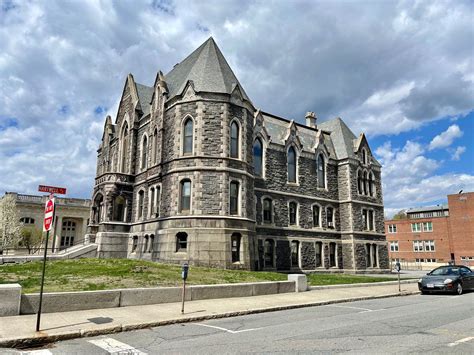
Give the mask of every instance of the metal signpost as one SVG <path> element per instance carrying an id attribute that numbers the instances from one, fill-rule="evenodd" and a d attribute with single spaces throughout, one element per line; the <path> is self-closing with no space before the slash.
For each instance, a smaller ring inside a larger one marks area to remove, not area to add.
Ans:
<path id="1" fill-rule="evenodd" d="M 182 306 L 181 313 L 184 314 L 185 293 L 186 281 L 188 274 L 189 266 L 186 262 L 182 267 L 182 277 L 183 281 L 182 300 Z"/>
<path id="2" fill-rule="evenodd" d="M 46 232 L 46 238 L 44 252 L 44 256 L 42 272 L 39 303 L 37 316 L 36 329 L 37 333 L 40 329 L 40 325 L 42 306 L 42 302 L 44 285 L 45 271 L 47 256 L 47 252 L 49 237 L 49 233 L 53 226 L 54 219 L 55 215 L 55 204 L 54 193 L 65 194 L 67 189 L 63 188 L 39 185 L 39 191 L 44 192 L 49 192 L 50 194 L 49 198 L 46 202 L 45 207 L 45 212 L 43 226 L 43 231 Z"/>

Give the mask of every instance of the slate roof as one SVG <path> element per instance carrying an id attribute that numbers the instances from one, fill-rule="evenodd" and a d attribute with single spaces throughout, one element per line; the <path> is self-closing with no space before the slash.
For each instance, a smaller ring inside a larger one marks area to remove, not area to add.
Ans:
<path id="1" fill-rule="evenodd" d="M 447 205 L 438 205 L 436 206 L 428 206 L 416 208 L 409 209 L 405 212 L 408 214 L 423 212 L 440 211 L 445 210 L 443 211 L 449 210 L 449 206 Z"/>
<path id="2" fill-rule="evenodd" d="M 142 117 L 148 115 L 150 112 L 150 105 L 152 97 L 154 91 L 153 87 L 151 87 L 137 83 L 136 82 L 136 87 L 139 100 L 143 113 Z"/>
<path id="3" fill-rule="evenodd" d="M 192 80 L 195 92 L 207 92 L 231 94 L 238 84 L 245 100 L 250 101 L 247 95 L 212 37 L 211 37 L 181 62 L 174 67 L 165 77 L 169 92 L 169 99 L 182 93 L 188 81 Z"/>

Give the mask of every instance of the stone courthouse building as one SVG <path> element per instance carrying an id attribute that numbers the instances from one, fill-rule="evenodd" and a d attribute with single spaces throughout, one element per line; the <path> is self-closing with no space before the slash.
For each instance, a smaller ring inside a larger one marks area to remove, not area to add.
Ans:
<path id="1" fill-rule="evenodd" d="M 166 75 L 159 71 L 152 87 L 136 83 L 132 75 L 127 76 L 116 119 L 107 116 L 97 161 L 97 173 L 92 199 L 89 237 L 99 244 L 98 257 L 116 257 L 139 258 L 175 263 L 187 261 L 191 264 L 236 269 L 303 271 L 333 270 L 350 272 L 381 271 L 389 268 L 388 252 L 384 231 L 384 215 L 381 185 L 381 166 L 372 155 L 364 134 L 356 137 L 340 118 L 318 124 L 316 115 L 310 111 L 306 116 L 306 125 L 261 111 L 254 106 L 214 41 L 211 37 Z"/>

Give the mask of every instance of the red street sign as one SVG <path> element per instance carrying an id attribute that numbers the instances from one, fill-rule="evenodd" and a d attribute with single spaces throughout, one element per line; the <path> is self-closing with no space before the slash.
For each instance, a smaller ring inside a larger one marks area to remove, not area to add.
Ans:
<path id="1" fill-rule="evenodd" d="M 46 232 L 51 230 L 52 228 L 54 213 L 55 203 L 55 199 L 54 198 L 47 200 L 47 201 L 45 205 L 45 213 L 43 227 L 43 231 Z"/>
<path id="2" fill-rule="evenodd" d="M 51 194 L 66 194 L 66 188 L 49 186 L 39 185 L 38 190 L 38 191 L 43 192 L 47 192 Z"/>

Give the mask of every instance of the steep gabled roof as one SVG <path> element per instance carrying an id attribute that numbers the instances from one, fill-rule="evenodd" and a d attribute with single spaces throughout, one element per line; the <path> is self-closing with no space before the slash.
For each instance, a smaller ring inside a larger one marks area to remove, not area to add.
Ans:
<path id="1" fill-rule="evenodd" d="M 357 138 L 354 134 L 344 122 L 340 117 L 327 121 L 319 123 L 318 126 L 320 129 L 331 132 L 331 139 L 333 143 L 337 158 L 340 159 L 345 159 L 349 157 L 356 158 L 353 149 L 354 145 L 353 141 Z"/>
<path id="2" fill-rule="evenodd" d="M 169 99 L 182 93 L 188 81 L 192 80 L 195 92 L 207 92 L 231 94 L 237 85 L 240 87 L 244 99 L 250 101 L 226 60 L 212 37 L 211 37 L 185 59 L 174 67 L 165 77 L 169 92 Z"/>
<path id="3" fill-rule="evenodd" d="M 137 93 L 140 105 L 140 106 L 143 112 L 143 116 L 146 116 L 150 111 L 150 105 L 152 97 L 154 91 L 153 87 L 151 87 L 137 83 L 136 84 Z"/>

